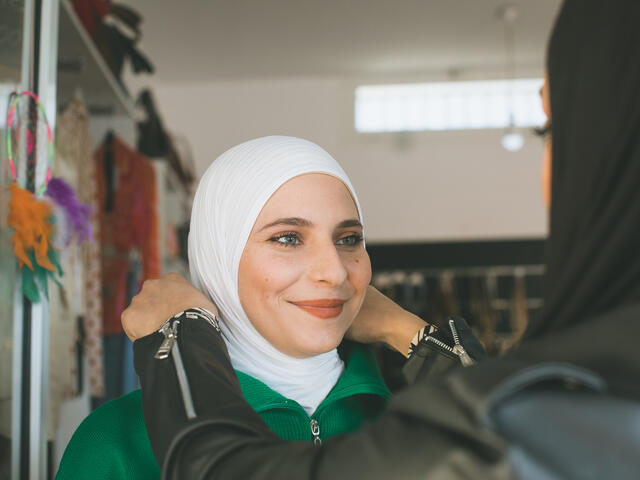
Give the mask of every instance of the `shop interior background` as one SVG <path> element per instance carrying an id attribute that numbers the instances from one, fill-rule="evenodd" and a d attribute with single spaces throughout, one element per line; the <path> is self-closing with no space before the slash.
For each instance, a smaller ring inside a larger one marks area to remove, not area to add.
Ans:
<path id="1" fill-rule="evenodd" d="M 42 17 L 40 50 L 54 53 L 49 63 L 38 61 L 41 77 L 51 82 L 38 85 L 53 128 L 75 98 L 87 108 L 91 155 L 84 161 L 95 162 L 94 153 L 114 137 L 133 151 L 141 151 L 155 171 L 157 232 L 158 271 L 187 274 L 184 249 L 191 198 L 199 177 L 219 154 L 243 141 L 260 136 L 278 134 L 302 137 L 321 145 L 342 164 L 358 192 L 365 216 L 367 241 L 374 269 L 374 284 L 412 311 L 435 319 L 452 310 L 467 316 L 494 355 L 510 347 L 526 324 L 526 319 L 540 310 L 547 217 L 541 198 L 540 177 L 543 142 L 533 134 L 533 126 L 482 128 L 487 103 L 468 86 L 465 94 L 447 92 L 447 86 L 469 82 L 507 80 L 497 109 L 508 117 L 515 106 L 514 80 L 543 78 L 546 43 L 560 0 L 458 0 L 250 1 L 244 0 L 186 1 L 122 0 L 142 17 L 135 49 L 152 65 L 153 73 L 135 73 L 127 53 L 121 68 L 84 24 L 82 10 L 93 2 L 0 0 L 0 146 L 1 150 L 0 239 L 0 478 L 15 478 L 24 456 L 17 438 L 25 438 L 19 418 L 30 412 L 40 423 L 44 447 L 27 448 L 33 465 L 52 479 L 68 440 L 79 423 L 101 400 L 92 397 L 82 318 L 65 326 L 74 341 L 60 343 L 55 331 L 44 336 L 50 358 L 73 355 L 73 388 L 69 390 L 56 379 L 54 361 L 46 377 L 39 414 L 33 403 L 19 407 L 23 380 L 35 374 L 19 368 L 24 339 L 19 326 L 25 306 L 15 286 L 18 276 L 6 223 L 9 181 L 5 137 L 7 108 L 10 92 L 28 87 L 35 63 L 27 51 L 29 22 L 38 7 Z M 433 105 L 430 127 L 382 127 L 400 131 L 359 132 L 356 127 L 356 102 L 358 87 L 418 84 L 445 84 L 438 103 L 412 105 L 397 95 L 377 112 L 383 124 L 395 115 L 417 115 L 420 124 L 420 106 Z M 397 383 L 396 359 L 385 354 L 381 359 L 390 385 Z M 508 151 L 502 143 L 507 133 L 520 134 L 524 144 L 516 151 Z M 149 98 L 153 103 L 165 137 L 149 126 Z M 133 30 L 114 15 L 104 18 L 131 38 Z M 126 260 L 139 265 L 143 252 L 132 246 Z M 131 362 L 129 346 L 115 352 L 123 363 Z M 126 388 L 122 372 L 118 380 L 120 393 L 136 385 L 133 377 Z M 79 295 L 72 285 L 64 284 L 66 299 Z M 476 115 L 474 128 L 462 128 L 465 118 Z M 69 176 L 80 178 L 81 162 Z M 160 148 L 150 138 L 172 145 Z M 60 295 L 54 285 L 50 295 Z"/>

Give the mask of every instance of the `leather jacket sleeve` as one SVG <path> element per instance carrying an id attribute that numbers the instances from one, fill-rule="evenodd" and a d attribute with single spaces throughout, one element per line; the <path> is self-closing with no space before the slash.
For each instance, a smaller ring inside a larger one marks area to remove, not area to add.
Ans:
<path id="1" fill-rule="evenodd" d="M 394 398 L 386 411 L 377 421 L 366 425 L 356 433 L 333 438 L 319 446 L 304 442 L 287 442 L 279 439 L 244 400 L 220 333 L 204 320 L 194 319 L 181 322 L 177 340 L 195 414 L 194 418 L 189 419 L 175 364 L 170 358 L 158 359 L 154 357 L 165 338 L 157 332 L 134 343 L 135 365 L 141 381 L 144 416 L 152 447 L 166 479 L 221 479 L 238 478 L 261 479 L 328 479 L 451 478 L 507 478 L 503 442 L 498 436 L 480 427 L 463 397 L 448 385 L 444 376 L 435 376 L 425 383 L 426 373 L 439 361 L 438 371 L 456 367 L 457 362 L 450 358 L 433 357 L 433 352 L 413 356 L 411 362 L 417 364 L 410 368 L 418 382 Z"/>

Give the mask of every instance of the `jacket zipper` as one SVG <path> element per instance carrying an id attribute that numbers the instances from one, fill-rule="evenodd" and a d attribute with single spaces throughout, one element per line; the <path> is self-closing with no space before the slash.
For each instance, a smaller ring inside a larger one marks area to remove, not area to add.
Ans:
<path id="1" fill-rule="evenodd" d="M 467 367 L 472 365 L 476 362 L 472 359 L 461 344 L 459 338 L 457 330 L 455 324 L 454 320 L 451 318 L 448 323 L 454 340 L 454 346 L 452 350 L 459 358 L 463 366 Z"/>
<path id="2" fill-rule="evenodd" d="M 205 320 L 219 332 L 221 332 L 218 319 L 214 314 L 207 310 L 197 307 L 191 309 L 191 311 L 185 312 L 187 318 L 191 319 L 200 318 Z"/>
<path id="3" fill-rule="evenodd" d="M 311 419 L 310 422 L 311 431 L 313 439 L 313 444 L 316 445 L 320 445 L 322 444 L 322 440 L 320 437 L 320 429 L 318 421 L 315 419 Z"/>
<path id="4" fill-rule="evenodd" d="M 457 355 L 452 347 L 430 335 L 426 337 L 425 341 L 430 342 L 434 344 L 440 348 L 453 355 Z"/>
<path id="5" fill-rule="evenodd" d="M 169 355 L 171 351 L 173 344 L 175 341 L 175 335 L 173 330 L 171 324 L 172 317 L 164 322 L 158 330 L 159 333 L 163 334 L 164 338 L 159 348 L 154 356 L 155 359 L 166 359 Z"/>
<path id="6" fill-rule="evenodd" d="M 171 354 L 174 364 L 185 409 L 186 415 L 189 420 L 196 418 L 195 409 L 186 373 L 180 352 L 179 346 L 177 341 L 178 337 L 178 329 L 181 321 L 174 316 L 163 323 L 158 332 L 164 334 L 164 339 L 154 357 L 160 360 L 166 359 Z M 178 316 L 182 315 L 183 311 Z"/>
<path id="7" fill-rule="evenodd" d="M 458 333 L 453 319 L 449 319 L 448 323 L 454 340 L 454 346 L 452 347 L 432 336 L 427 336 L 425 341 L 430 342 L 446 352 L 453 355 L 459 359 L 462 365 L 466 367 L 474 364 L 475 362 L 466 351 L 460 342 Z"/>

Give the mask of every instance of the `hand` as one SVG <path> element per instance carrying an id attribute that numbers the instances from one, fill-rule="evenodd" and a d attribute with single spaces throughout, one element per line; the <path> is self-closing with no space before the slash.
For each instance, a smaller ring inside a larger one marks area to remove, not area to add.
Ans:
<path id="1" fill-rule="evenodd" d="M 381 342 L 407 357 L 410 343 L 413 337 L 427 323 L 420 318 L 404 309 L 373 287 L 369 286 L 361 309 L 347 333 L 345 337 L 358 342 L 367 344 Z"/>
<path id="2" fill-rule="evenodd" d="M 159 329 L 163 322 L 172 316 L 189 308 L 198 307 L 204 308 L 217 315 L 218 311 L 213 303 L 183 277 L 175 273 L 170 273 L 158 279 L 144 281 L 141 291 L 132 300 L 128 308 L 122 313 L 121 320 L 124 331 L 132 341 L 150 334 Z"/>

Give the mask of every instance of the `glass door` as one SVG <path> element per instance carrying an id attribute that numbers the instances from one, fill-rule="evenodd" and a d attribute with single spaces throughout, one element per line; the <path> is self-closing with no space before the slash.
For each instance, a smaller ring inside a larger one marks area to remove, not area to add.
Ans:
<path id="1" fill-rule="evenodd" d="M 27 81 L 23 72 L 26 66 L 23 61 L 25 4 L 23 0 L 0 0 L 0 479 L 18 478 L 19 472 L 17 455 L 18 451 L 20 416 L 14 407 L 19 399 L 20 380 L 13 372 L 20 362 L 21 342 L 14 337 L 14 320 L 21 317 L 21 297 L 16 294 L 17 274 L 16 261 L 11 248 L 11 232 L 6 222 L 9 204 L 9 185 L 11 178 L 7 160 L 7 147 L 5 142 L 7 106 L 11 92 L 27 88 Z"/>
<path id="2" fill-rule="evenodd" d="M 13 179 L 13 173 L 9 167 L 7 144 L 7 112 L 12 93 L 27 90 L 38 96 L 51 126 L 55 125 L 55 109 L 58 7 L 59 0 L 0 0 L 0 480 L 37 479 L 47 478 L 45 415 L 48 380 L 48 330 L 46 301 L 32 304 L 22 296 L 21 280 L 11 242 L 12 230 L 7 223 L 9 208 L 9 186 Z M 46 163 L 46 149 L 38 148 L 40 133 L 29 134 L 23 129 L 12 137 L 20 140 L 20 153 L 28 152 L 26 156 L 33 171 L 37 171 L 42 162 Z M 19 185 L 32 191 L 34 187 L 23 161 L 17 161 L 16 170 Z M 29 115 L 22 119 L 22 125 L 33 127 L 39 123 Z"/>

